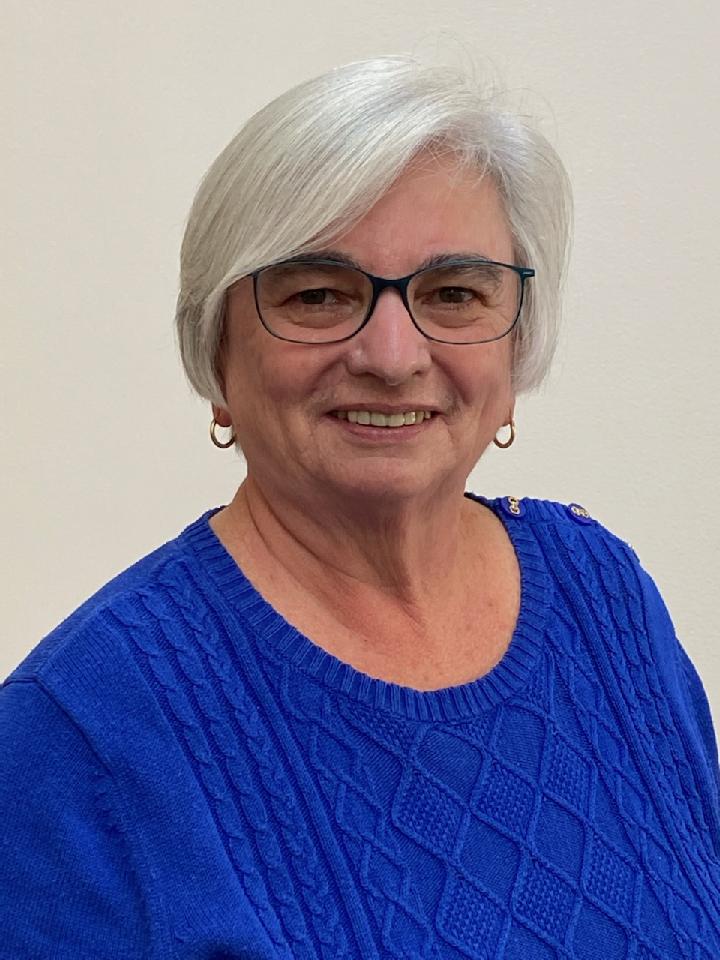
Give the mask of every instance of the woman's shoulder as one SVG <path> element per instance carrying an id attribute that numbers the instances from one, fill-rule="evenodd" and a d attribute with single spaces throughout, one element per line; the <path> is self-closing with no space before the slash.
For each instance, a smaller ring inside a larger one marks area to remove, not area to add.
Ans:
<path id="1" fill-rule="evenodd" d="M 542 565 L 557 580 L 572 584 L 590 599 L 601 594 L 613 606 L 613 598 L 623 597 L 623 606 L 636 617 L 642 616 L 653 620 L 667 617 L 667 612 L 657 584 L 643 564 L 634 547 L 609 525 L 600 513 L 584 503 L 509 496 L 492 501 L 496 513 L 500 514 L 515 545 L 532 539 L 535 555 L 539 551 L 543 559 Z"/>
<path id="2" fill-rule="evenodd" d="M 717 738 L 707 696 L 700 674 L 680 639 L 659 587 L 632 547 L 584 505 L 528 498 L 504 497 L 495 501 L 495 509 L 502 512 L 516 540 L 521 530 L 528 529 L 559 584 L 561 593 L 572 596 L 583 621 L 601 627 L 599 634 L 625 681 L 633 684 L 643 681 L 645 702 L 652 703 L 659 722 L 684 731 L 684 745 L 689 744 L 689 762 L 714 800 L 712 818 L 715 840 L 720 851 L 720 773 Z M 676 757 L 686 754 L 682 743 L 676 743 Z"/>
<path id="3" fill-rule="evenodd" d="M 202 724 L 188 706 L 187 689 L 206 695 L 209 685 L 196 670 L 188 632 L 202 622 L 202 591 L 196 588 L 204 564 L 193 539 L 206 523 L 207 514 L 109 581 L 40 642 L 0 686 L 0 804 L 9 845 L 0 865 L 0 913 L 10 921 L 4 937 L 12 956 L 43 956 L 52 924 L 37 925 L 37 891 L 51 891 L 58 909 L 58 957 L 86 955 L 81 948 L 104 942 L 112 925 L 121 956 L 167 956 L 172 950 L 166 912 L 157 895 L 157 873 L 153 857 L 159 856 L 180 917 L 187 915 L 181 878 L 188 873 L 187 850 L 198 850 L 199 863 L 214 838 L 206 837 L 203 816 L 174 816 L 176 810 L 198 811 L 197 782 L 206 771 Z M 192 679 L 186 686 L 181 682 L 184 670 Z"/>
<path id="4" fill-rule="evenodd" d="M 37 773 L 52 778 L 62 775 L 62 764 L 75 770 L 80 761 L 86 770 L 111 771 L 116 782 L 132 793 L 136 788 L 142 767 L 143 790 L 150 796 L 157 771 L 164 763 L 168 769 L 159 782 L 174 780 L 173 763 L 177 764 L 177 745 L 163 705 L 169 701 L 187 724 L 182 677 L 199 675 L 193 640 L 197 635 L 208 643 L 211 602 L 203 602 L 209 591 L 202 586 L 203 559 L 193 542 L 193 528 L 207 524 L 205 514 L 171 540 L 146 555 L 103 586 L 38 643 L 0 685 L 0 727 L 21 732 L 9 744 L 6 736 L 0 743 L 0 763 L 21 763 L 24 743 L 41 727 L 45 743 L 53 744 L 47 761 L 52 770 Z M 54 746 L 62 741 L 66 752 L 60 753 Z M 81 759 L 79 743 L 87 744 Z"/>
<path id="5" fill-rule="evenodd" d="M 566 502 L 529 497 L 511 496 L 496 497 L 490 503 L 509 519 L 523 519 L 542 524 L 566 525 L 583 528 L 594 527 L 606 533 L 611 533 L 603 524 L 601 519 L 587 506 L 576 501 Z"/>
<path id="6" fill-rule="evenodd" d="M 74 654 L 72 648 L 80 646 L 83 638 L 89 635 L 95 644 L 110 631 L 115 635 L 148 624 L 151 619 L 147 612 L 153 608 L 157 610 L 162 602 L 162 594 L 174 588 L 185 589 L 184 583 L 190 570 L 200 562 L 192 546 L 195 534 L 207 525 L 207 519 L 213 511 L 208 511 L 188 525 L 177 535 L 142 557 L 120 572 L 84 601 L 38 642 L 3 681 L 3 685 L 12 681 L 38 679 L 60 658 L 72 658 Z"/>
<path id="7" fill-rule="evenodd" d="M 504 496 L 490 500 L 470 494 L 475 498 L 490 505 L 512 531 L 521 531 L 524 526 L 531 526 L 535 537 L 542 541 L 548 539 L 559 539 L 581 549 L 592 549 L 602 542 L 610 551 L 610 556 L 617 562 L 638 565 L 639 561 L 634 548 L 609 526 L 605 524 L 605 519 L 589 505 L 575 501 L 566 502 L 528 497 Z"/>

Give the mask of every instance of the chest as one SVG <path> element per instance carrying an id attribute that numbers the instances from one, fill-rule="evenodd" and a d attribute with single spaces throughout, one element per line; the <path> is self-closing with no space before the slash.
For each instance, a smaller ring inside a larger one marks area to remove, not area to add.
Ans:
<path id="1" fill-rule="evenodd" d="M 717 956 L 719 921 L 716 906 L 697 880 L 704 839 L 697 834 L 675 837 L 680 812 L 672 795 L 649 786 L 632 760 L 636 746 L 633 730 L 616 722 L 592 669 L 583 688 L 578 687 L 580 664 L 546 655 L 536 663 L 531 681 L 513 701 L 446 722 L 404 717 L 402 698 L 393 714 L 334 691 L 302 670 L 287 671 L 280 661 L 262 660 L 262 672 L 275 706 L 292 735 L 278 747 L 266 714 L 253 715 L 253 735 L 240 738 L 234 758 L 258 780 L 238 778 L 233 799 L 243 819 L 232 824 L 239 871 L 264 884 L 253 908 L 269 932 L 258 938 L 289 946 L 253 950 L 262 957 L 407 957 L 410 944 L 418 957 L 546 960 L 552 955 L 587 960 L 682 959 Z M 233 910 L 224 910 L 212 934 L 214 943 L 229 943 L 252 924 Z M 716 889 L 720 876 L 715 865 L 705 872 L 704 881 Z M 216 956 L 199 950 L 197 937 L 183 957 Z M 247 848 L 237 842 L 247 816 Z M 228 795 L 210 792 L 211 803 L 227 802 Z M 198 868 L 201 879 L 215 872 Z M 208 912 L 195 910 L 200 923 Z"/>

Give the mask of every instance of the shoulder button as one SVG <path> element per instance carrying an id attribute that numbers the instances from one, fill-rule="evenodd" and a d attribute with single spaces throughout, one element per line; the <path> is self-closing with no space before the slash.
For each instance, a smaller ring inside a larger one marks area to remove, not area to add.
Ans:
<path id="1" fill-rule="evenodd" d="M 572 519 L 581 524 L 589 524 L 594 522 L 593 518 L 585 508 L 578 504 L 572 503 L 566 507 L 566 510 Z"/>
<path id="2" fill-rule="evenodd" d="M 506 497 L 501 499 L 500 504 L 502 509 L 507 515 L 515 518 L 520 517 L 525 513 L 525 508 L 520 499 L 516 497 Z"/>

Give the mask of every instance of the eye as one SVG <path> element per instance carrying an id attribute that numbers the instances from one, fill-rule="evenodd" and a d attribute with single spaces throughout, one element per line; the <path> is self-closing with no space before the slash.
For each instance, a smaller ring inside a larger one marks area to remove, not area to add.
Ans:
<path id="1" fill-rule="evenodd" d="M 498 302 L 498 297 L 502 295 L 504 276 L 501 266 L 488 263 L 473 262 L 466 264 L 453 264 L 428 270 L 418 274 L 412 292 L 413 297 L 426 309 L 464 311 L 465 309 L 488 308 Z"/>
<path id="2" fill-rule="evenodd" d="M 440 287 L 436 292 L 440 301 L 446 303 L 453 303 L 458 304 L 467 303 L 475 297 L 475 292 L 467 288 L 454 286 Z"/>
<path id="3" fill-rule="evenodd" d="M 333 302 L 337 302 L 337 292 L 326 288 L 307 289 L 299 292 L 295 295 L 304 305 L 325 305 Z"/>

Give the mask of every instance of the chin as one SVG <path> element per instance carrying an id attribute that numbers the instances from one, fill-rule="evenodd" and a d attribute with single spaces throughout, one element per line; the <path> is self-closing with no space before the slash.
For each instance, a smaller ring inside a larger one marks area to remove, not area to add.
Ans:
<path id="1" fill-rule="evenodd" d="M 417 498 L 422 499 L 448 481 L 447 475 L 440 475 L 437 470 L 418 469 L 418 465 L 404 463 L 392 463 L 355 465 L 352 471 L 326 480 L 327 484 L 337 490 L 340 495 L 349 497 L 366 507 L 374 501 L 384 504 L 399 503 Z"/>

